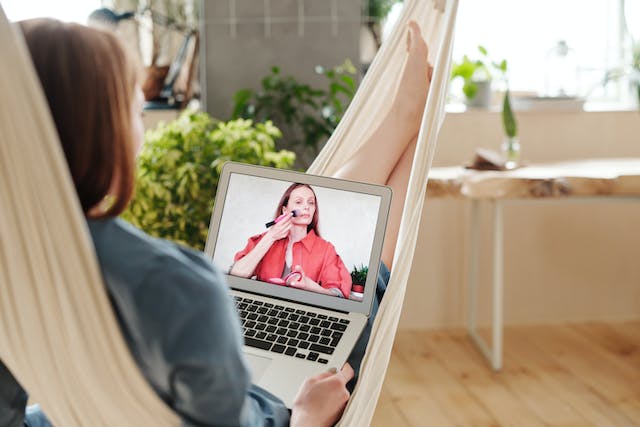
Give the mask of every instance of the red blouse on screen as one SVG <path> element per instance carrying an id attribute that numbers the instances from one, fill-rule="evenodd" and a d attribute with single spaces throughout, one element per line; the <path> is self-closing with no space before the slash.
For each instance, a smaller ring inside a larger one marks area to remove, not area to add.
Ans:
<path id="1" fill-rule="evenodd" d="M 326 289 L 333 288 L 339 289 L 345 298 L 349 297 L 352 285 L 351 276 L 332 244 L 318 236 L 312 229 L 302 240 L 293 244 L 292 251 L 293 259 L 292 266 L 300 265 L 308 277 Z M 267 281 L 272 278 L 281 278 L 285 265 L 285 256 L 288 239 L 280 239 L 273 244 L 256 267 L 254 274 L 258 280 Z M 234 262 L 242 258 L 253 249 L 267 232 L 250 237 L 245 248 L 234 255 Z"/>

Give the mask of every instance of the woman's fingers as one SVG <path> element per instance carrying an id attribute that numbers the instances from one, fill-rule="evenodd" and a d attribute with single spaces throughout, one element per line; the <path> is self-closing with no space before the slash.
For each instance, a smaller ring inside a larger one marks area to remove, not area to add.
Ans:
<path id="1" fill-rule="evenodd" d="M 354 377 L 355 373 L 353 369 L 349 363 L 345 363 L 345 364 L 340 371 L 335 374 L 342 380 L 345 385 Z"/>
<path id="2" fill-rule="evenodd" d="M 316 375 L 310 378 L 311 380 L 320 381 L 328 378 L 334 376 L 339 379 L 342 383 L 346 385 L 354 376 L 354 371 L 349 363 L 345 363 L 340 371 L 333 367 L 326 371 Z"/>

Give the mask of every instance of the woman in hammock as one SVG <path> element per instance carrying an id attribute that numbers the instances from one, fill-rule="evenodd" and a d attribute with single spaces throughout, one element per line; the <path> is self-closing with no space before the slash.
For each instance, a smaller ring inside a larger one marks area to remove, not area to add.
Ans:
<path id="1" fill-rule="evenodd" d="M 252 384 L 243 355 L 239 321 L 222 276 L 202 254 L 147 235 L 116 217 L 127 206 L 133 190 L 135 154 L 143 139 L 141 115 L 143 100 L 136 68 L 115 36 L 93 29 L 51 20 L 32 20 L 20 24 L 52 113 L 78 195 L 85 213 L 105 283 L 129 348 L 143 374 L 160 397 L 179 414 L 185 424 L 203 426 L 220 425 L 319 426 L 332 425 L 340 416 L 350 396 L 345 384 L 355 375 L 350 363 L 357 369 L 370 331 L 365 331 L 358 347 L 342 370 L 321 374 L 307 380 L 302 386 L 290 412 L 276 397 Z M 408 30 L 407 56 L 402 77 L 390 111 L 362 148 L 338 173 L 338 177 L 391 185 L 395 193 L 383 255 L 384 264 L 391 265 L 416 137 L 429 83 L 426 47 L 416 23 L 411 23 Z M 27 399 L 0 362 L 0 417 L 18 425 Z M 378 285 L 381 298 L 389 276 L 387 268 L 382 266 Z"/>
<path id="2" fill-rule="evenodd" d="M 236 253 L 230 274 L 242 277 L 251 277 L 255 276 L 257 280 L 290 286 L 309 291 L 345 298 L 349 297 L 352 283 L 350 273 L 332 244 L 321 238 L 318 230 L 319 220 L 319 211 L 315 191 L 307 184 L 293 183 L 286 189 L 277 206 L 274 218 L 275 223 L 266 232 L 250 237 L 244 249 Z"/>

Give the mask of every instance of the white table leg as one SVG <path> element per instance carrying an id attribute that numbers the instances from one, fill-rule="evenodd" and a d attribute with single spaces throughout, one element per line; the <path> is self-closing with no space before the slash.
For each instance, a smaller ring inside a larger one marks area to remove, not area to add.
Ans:
<path id="1" fill-rule="evenodd" d="M 498 201 L 493 201 L 494 213 L 493 254 L 494 258 L 493 285 L 492 346 L 491 350 L 477 332 L 476 325 L 477 290 L 478 248 L 478 232 L 479 228 L 478 207 L 478 201 L 472 199 L 470 224 L 469 279 L 468 332 L 473 341 L 491 365 L 495 371 L 499 371 L 502 367 L 503 323 L 503 222 L 502 202 Z"/>
<path id="2" fill-rule="evenodd" d="M 468 307 L 467 320 L 468 330 L 470 334 L 476 332 L 476 317 L 477 295 L 478 256 L 479 255 L 478 244 L 479 225 L 478 210 L 479 200 L 471 200 L 470 220 L 469 235 L 470 236 L 468 254 L 469 254 L 468 263 Z"/>
<path id="3" fill-rule="evenodd" d="M 502 203 L 499 201 L 495 201 L 494 208 L 494 246 L 493 293 L 493 351 L 492 366 L 495 371 L 502 369 L 503 324 L 503 258 L 504 254 L 503 247 L 504 243 L 503 234 L 503 216 Z"/>

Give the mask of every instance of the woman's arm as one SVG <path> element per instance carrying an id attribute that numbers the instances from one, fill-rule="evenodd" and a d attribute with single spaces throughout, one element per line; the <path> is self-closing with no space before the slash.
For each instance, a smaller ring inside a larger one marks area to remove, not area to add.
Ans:
<path id="1" fill-rule="evenodd" d="M 254 275 L 257 266 L 275 241 L 288 237 L 292 225 L 291 220 L 291 216 L 287 216 L 272 226 L 268 230 L 254 247 L 245 255 L 234 263 L 230 270 L 230 274 L 236 276 L 248 278 Z"/>
<path id="2" fill-rule="evenodd" d="M 345 298 L 349 298 L 352 285 L 352 281 L 350 272 L 346 267 L 341 258 L 336 251 L 334 246 L 328 242 L 324 253 L 323 264 L 320 272 L 318 276 L 318 280 L 324 288 L 336 293 Z"/>
<path id="3" fill-rule="evenodd" d="M 124 320 L 129 319 L 134 327 L 129 335 L 137 337 L 134 349 L 146 377 L 158 392 L 182 418 L 185 425 L 210 426 L 227 425 L 285 427 L 289 421 L 289 412 L 281 401 L 269 393 L 251 384 L 250 372 L 245 364 L 242 347 L 241 325 L 224 279 L 203 256 L 182 248 L 182 257 L 163 257 L 158 259 L 142 284 L 136 288 L 136 312 L 122 312 Z"/>
<path id="4" fill-rule="evenodd" d="M 336 292 L 332 290 L 337 288 L 325 288 L 313 280 L 305 274 L 303 268 L 299 265 L 297 265 L 292 268 L 292 272 L 296 272 L 300 274 L 299 278 L 295 278 L 287 283 L 289 286 L 301 289 L 318 293 L 335 296 L 342 296 L 341 292 L 336 293 Z"/>
<path id="5" fill-rule="evenodd" d="M 135 354 L 154 354 L 143 366 L 153 366 L 155 369 L 145 371 L 147 378 L 180 415 L 186 424 L 206 426 L 223 425 L 284 427 L 289 424 L 289 412 L 280 400 L 266 391 L 250 383 L 250 376 L 242 355 L 241 326 L 221 276 L 202 260 L 185 250 L 185 255 L 195 261 L 192 265 L 178 265 L 167 258 L 160 264 L 166 268 L 156 269 L 147 284 L 152 287 L 143 293 L 147 302 L 149 294 L 153 293 L 155 301 L 146 314 L 144 322 L 138 322 L 144 329 L 142 335 L 152 347 L 151 353 L 141 348 Z M 329 426 L 334 424 L 343 412 L 349 397 L 345 384 L 355 375 L 347 363 L 340 372 L 329 372 L 309 378 L 301 387 L 291 412 L 291 426 Z M 181 285 L 156 288 L 162 282 Z"/>

